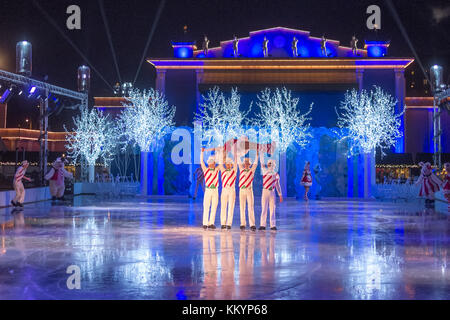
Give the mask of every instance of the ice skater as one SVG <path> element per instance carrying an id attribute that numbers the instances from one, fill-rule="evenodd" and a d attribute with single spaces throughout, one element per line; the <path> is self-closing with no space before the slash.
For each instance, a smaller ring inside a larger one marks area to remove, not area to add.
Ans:
<path id="1" fill-rule="evenodd" d="M 350 44 L 352 50 L 352 54 L 355 56 L 357 56 L 358 50 L 357 44 L 359 40 L 357 39 L 355 35 L 353 35 Z"/>
<path id="2" fill-rule="evenodd" d="M 199 187 L 201 187 L 204 194 L 205 190 L 205 187 L 203 169 L 200 167 L 198 167 L 194 172 L 193 176 L 196 184 L 193 196 L 194 201 L 195 200 L 197 196 Z"/>
<path id="3" fill-rule="evenodd" d="M 263 55 L 266 59 L 268 56 L 268 46 L 269 40 L 265 37 L 264 37 L 262 45 L 263 53 Z"/>
<path id="4" fill-rule="evenodd" d="M 419 178 L 416 183 L 420 185 L 420 189 L 419 196 L 427 198 L 425 201 L 426 205 L 433 205 L 435 200 L 434 196 L 435 192 L 439 191 L 439 187 L 442 183 L 438 177 L 433 173 L 431 165 L 428 161 L 427 163 L 420 162 L 419 165 L 421 168 L 421 174 Z"/>
<path id="5" fill-rule="evenodd" d="M 243 164 L 238 157 L 239 171 L 239 191 L 240 213 L 240 229 L 245 231 L 246 225 L 246 206 L 247 206 L 250 228 L 252 231 L 256 231 L 255 219 L 254 210 L 254 205 L 253 182 L 256 169 L 258 165 L 258 148 L 256 151 L 256 156 L 252 166 L 249 158 L 245 158 Z"/>
<path id="6" fill-rule="evenodd" d="M 233 219 L 235 203 L 236 194 L 235 187 L 235 183 L 237 175 L 237 152 L 234 152 L 234 160 L 230 158 L 226 157 L 225 162 L 225 168 L 222 164 L 218 165 L 221 172 L 222 189 L 221 196 L 221 213 L 220 217 L 221 221 L 221 229 L 231 229 Z"/>
<path id="7" fill-rule="evenodd" d="M 22 160 L 22 165 L 18 168 L 14 176 L 13 186 L 16 194 L 14 199 L 10 201 L 14 207 L 20 206 L 18 207 L 23 207 L 23 203 L 25 198 L 25 189 L 23 184 L 22 179 L 24 179 L 30 182 L 33 180 L 25 176 L 26 171 L 29 165 L 28 161 L 24 160 L 23 162 Z"/>
<path id="8" fill-rule="evenodd" d="M 211 229 L 215 229 L 215 217 L 218 204 L 219 196 L 218 191 L 219 171 L 219 167 L 216 166 L 215 158 L 212 156 L 209 157 L 207 162 L 208 168 L 204 163 L 204 156 L 205 148 L 202 148 L 200 159 L 200 163 L 204 174 L 205 180 L 205 185 L 206 189 L 204 194 L 203 209 L 203 227 L 206 231 L 207 228 Z"/>
<path id="9" fill-rule="evenodd" d="M 326 48 L 327 40 L 324 35 L 323 35 L 320 41 L 321 54 L 326 57 L 327 57 L 327 52 Z"/>
<path id="10" fill-rule="evenodd" d="M 442 185 L 444 196 L 448 202 L 449 205 L 448 208 L 450 212 L 450 163 L 446 163 L 445 162 L 444 167 L 446 171 L 446 175 L 444 176 L 444 180 L 442 184 Z"/>
<path id="11" fill-rule="evenodd" d="M 294 36 L 291 44 L 291 46 L 293 57 L 298 57 L 298 39 L 295 37 Z"/>
<path id="12" fill-rule="evenodd" d="M 64 200 L 65 183 L 64 178 L 73 179 L 73 174 L 64 169 L 64 164 L 61 158 L 57 158 L 53 164 L 51 169 L 45 176 L 44 178 L 49 181 L 50 194 L 51 194 L 53 200 Z"/>
<path id="13" fill-rule="evenodd" d="M 304 186 L 305 191 L 304 194 L 304 199 L 305 201 L 309 201 L 308 194 L 309 190 L 312 185 L 312 178 L 310 168 L 310 163 L 311 162 L 307 161 L 304 168 L 300 184 L 303 186 Z"/>
<path id="14" fill-rule="evenodd" d="M 236 59 L 239 55 L 238 47 L 239 43 L 239 40 L 235 35 L 234 38 L 232 42 L 233 50 L 233 54 Z"/>
<path id="15" fill-rule="evenodd" d="M 264 163 L 264 156 L 265 155 L 261 154 L 261 169 L 263 177 L 263 186 L 261 202 L 262 208 L 259 230 L 266 230 L 267 214 L 268 208 L 270 212 L 270 229 L 275 231 L 277 230 L 276 226 L 275 205 L 276 200 L 275 189 L 278 193 L 280 200 L 280 204 L 283 200 L 282 194 L 281 192 L 280 179 L 279 175 L 276 171 L 276 164 L 275 160 L 271 159 L 267 161 L 267 167 Z"/>

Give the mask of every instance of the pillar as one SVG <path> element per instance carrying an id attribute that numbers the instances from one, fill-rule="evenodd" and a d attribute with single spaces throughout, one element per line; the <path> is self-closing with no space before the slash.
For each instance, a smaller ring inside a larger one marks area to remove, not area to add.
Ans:
<path id="1" fill-rule="evenodd" d="M 358 90 L 361 91 L 363 88 L 363 81 L 364 69 L 357 69 L 356 72 L 356 78 L 358 86 Z"/>
<path id="2" fill-rule="evenodd" d="M 165 92 L 165 86 L 166 74 L 166 70 L 157 69 L 156 72 L 156 87 L 155 85 L 156 90 L 157 90 L 164 94 Z"/>
<path id="3" fill-rule="evenodd" d="M 7 116 L 7 104 L 0 104 L 0 128 L 6 128 Z"/>
<path id="4" fill-rule="evenodd" d="M 397 101 L 396 110 L 396 114 L 400 114 L 404 111 L 405 101 L 405 82 L 404 69 L 395 69 L 395 97 Z M 397 140 L 395 147 L 395 153 L 401 153 L 405 152 L 405 132 L 404 113 L 401 118 L 401 123 L 400 130 L 403 134 L 403 136 Z"/>
<path id="5" fill-rule="evenodd" d="M 279 164 L 280 162 L 280 183 L 282 195 L 285 197 L 287 197 L 287 169 L 286 152 L 282 152 L 281 154 L 280 152 Z"/>

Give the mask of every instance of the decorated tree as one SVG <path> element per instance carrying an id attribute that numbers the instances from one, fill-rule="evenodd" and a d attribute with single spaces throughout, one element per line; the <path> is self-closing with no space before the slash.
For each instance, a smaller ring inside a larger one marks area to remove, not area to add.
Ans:
<path id="1" fill-rule="evenodd" d="M 268 87 L 258 95 L 258 100 L 257 104 L 260 110 L 257 116 L 257 123 L 260 127 L 260 136 L 267 138 L 274 142 L 281 153 L 285 153 L 287 149 L 295 143 L 302 148 L 306 146 L 311 136 L 309 131 L 310 127 L 308 115 L 312 112 L 312 104 L 307 112 L 302 114 L 298 108 L 299 99 L 292 97 L 291 91 L 284 88 L 281 89 L 277 88 L 272 92 Z"/>
<path id="2" fill-rule="evenodd" d="M 402 137 L 402 133 L 400 130 L 402 113 L 395 113 L 395 106 L 397 102 L 391 95 L 383 91 L 380 87 L 374 86 L 374 89 L 370 91 L 363 90 L 359 92 L 354 89 L 346 93 L 343 101 L 341 101 L 340 110 L 336 110 L 338 117 L 338 127 L 342 129 L 339 134 L 340 140 L 347 140 L 349 144 L 348 157 L 360 154 L 369 154 L 375 151 L 378 147 L 384 156 L 384 150 L 394 145 L 397 139 Z"/>
<path id="3" fill-rule="evenodd" d="M 200 136 L 202 141 L 208 144 L 214 143 L 223 144 L 226 140 L 238 137 L 243 131 L 243 126 L 245 119 L 251 108 L 245 112 L 240 110 L 241 97 L 236 88 L 233 88 L 229 96 L 227 96 L 216 86 L 208 91 L 206 95 L 202 96 L 203 102 L 200 106 L 200 112 L 196 113 L 194 119 L 196 123 L 194 130 L 196 135 Z"/>
<path id="4" fill-rule="evenodd" d="M 128 143 L 139 146 L 141 153 L 141 185 L 143 194 L 148 194 L 148 154 L 153 150 L 152 146 L 156 146 L 170 130 L 174 124 L 175 106 L 170 106 L 162 93 L 152 88 L 141 91 L 137 89 L 131 90 L 128 97 L 126 97 L 127 102 L 123 104 L 126 108 L 121 113 L 120 118 L 123 124 L 122 129 Z"/>
<path id="5" fill-rule="evenodd" d="M 72 131 L 68 131 L 65 127 L 67 144 L 65 145 L 69 157 L 73 162 L 78 161 L 88 164 L 89 170 L 89 181 L 94 182 L 95 166 L 96 161 L 101 158 L 107 162 L 113 152 L 114 137 L 113 130 L 113 126 L 108 117 L 103 115 L 104 114 L 96 109 L 89 110 L 87 107 L 82 107 L 81 114 L 73 119 L 74 123 L 74 127 Z"/>

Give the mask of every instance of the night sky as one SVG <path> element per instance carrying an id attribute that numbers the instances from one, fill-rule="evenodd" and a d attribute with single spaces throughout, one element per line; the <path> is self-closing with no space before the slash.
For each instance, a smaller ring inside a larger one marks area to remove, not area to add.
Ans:
<path id="1" fill-rule="evenodd" d="M 378 36 L 391 40 L 389 56 L 414 57 L 384 1 L 344 0 L 277 1 L 219 0 L 167 0 L 161 14 L 146 57 L 172 57 L 170 41 L 184 39 L 183 26 L 188 25 L 187 37 L 200 43 L 205 34 L 211 39 L 210 47 L 218 46 L 220 40 L 230 40 L 235 33 L 238 37 L 246 37 L 250 31 L 277 26 L 282 26 L 310 31 L 313 37 L 325 34 L 327 38 L 338 40 L 344 45 L 349 45 L 350 38 L 355 33 L 361 42 L 371 34 L 366 27 L 366 8 L 372 4 L 380 5 L 382 12 L 382 29 Z M 27 40 L 33 44 L 33 77 L 40 80 L 47 74 L 49 83 L 76 90 L 76 71 L 78 66 L 87 63 L 57 31 L 34 5 L 32 0 L 2 0 L 0 4 L 0 69 L 15 72 L 15 46 L 18 41 Z M 98 0 L 37 0 L 40 4 L 108 82 L 112 86 L 118 79 L 100 10 Z M 123 81 L 133 81 L 150 31 L 161 1 L 144 0 L 103 0 L 121 76 Z M 435 62 L 441 64 L 448 70 L 445 75 L 449 76 L 450 58 L 450 1 L 393 0 L 401 20 L 404 25 L 415 48 L 426 69 Z M 14 127 L 29 115 L 37 121 L 36 102 L 28 102 L 23 98 L 15 98 L 10 103 L 8 125 Z M 73 4 L 80 5 L 82 13 L 82 30 L 68 30 L 66 26 L 66 8 Z M 141 88 L 153 86 L 155 74 L 150 65 L 144 62 L 135 86 Z M 91 96 L 112 96 L 111 88 L 92 71 Z M 74 114 L 70 111 L 65 111 L 50 123 L 56 130 Z"/>

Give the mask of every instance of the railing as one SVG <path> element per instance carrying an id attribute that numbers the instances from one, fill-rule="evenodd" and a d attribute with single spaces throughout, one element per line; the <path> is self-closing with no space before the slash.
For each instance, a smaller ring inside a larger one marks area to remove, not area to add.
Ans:
<path id="1" fill-rule="evenodd" d="M 394 180 L 394 181 L 387 183 L 380 184 L 376 184 L 373 189 L 373 194 L 375 198 L 383 200 L 400 201 L 411 201 L 419 199 L 419 192 L 420 186 L 415 184 L 408 181 L 405 183 L 399 183 Z"/>
<path id="2" fill-rule="evenodd" d="M 139 192 L 140 185 L 138 181 L 135 180 L 133 174 L 129 176 L 120 176 L 118 175 L 114 177 L 112 174 L 106 175 L 101 175 L 97 174 L 95 181 L 97 191 L 97 195 L 102 197 L 111 198 L 133 196 L 137 195 Z"/>

